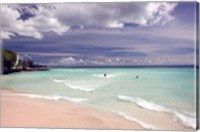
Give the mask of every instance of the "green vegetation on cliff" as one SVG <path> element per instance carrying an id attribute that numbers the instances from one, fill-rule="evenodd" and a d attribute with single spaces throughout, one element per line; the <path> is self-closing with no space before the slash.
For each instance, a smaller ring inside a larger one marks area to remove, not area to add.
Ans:
<path id="1" fill-rule="evenodd" d="M 14 65 L 17 59 L 17 54 L 13 51 L 4 49 L 3 52 L 3 64 L 4 70 L 10 70 Z"/>
<path id="2" fill-rule="evenodd" d="M 28 56 L 24 57 L 25 58 L 20 58 L 20 56 L 15 52 L 11 50 L 3 49 L 5 50 L 2 50 L 3 67 L 3 72 L 1 73 L 6 74 L 7 74 L 15 72 L 26 71 L 35 71 L 48 70 L 48 68 L 46 66 L 38 64 L 35 64 L 32 58 Z"/>

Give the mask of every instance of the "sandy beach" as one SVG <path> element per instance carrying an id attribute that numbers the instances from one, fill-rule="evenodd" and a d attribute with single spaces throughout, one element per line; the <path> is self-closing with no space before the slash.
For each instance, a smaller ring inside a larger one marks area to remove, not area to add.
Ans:
<path id="1" fill-rule="evenodd" d="M 96 109 L 92 107 L 82 105 L 82 104 L 60 101 L 54 101 L 42 99 L 35 99 L 21 96 L 13 95 L 14 92 L 6 90 L 1 90 L 1 127 L 14 127 L 49 128 L 88 128 L 95 129 L 93 128 L 100 129 L 145 129 L 140 126 L 134 122 L 128 121 L 117 115 L 113 113 L 101 110 Z"/>

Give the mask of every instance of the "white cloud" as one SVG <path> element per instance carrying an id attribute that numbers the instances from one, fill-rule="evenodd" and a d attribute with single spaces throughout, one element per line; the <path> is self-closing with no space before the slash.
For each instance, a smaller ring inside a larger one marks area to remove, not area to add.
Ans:
<path id="1" fill-rule="evenodd" d="M 58 35 L 62 35 L 64 32 L 68 30 L 68 27 L 63 25 L 60 23 L 58 21 L 52 14 L 42 7 L 40 7 L 38 11 L 34 11 L 34 12 L 36 15 L 36 16 L 24 21 L 22 19 L 18 19 L 20 18 L 20 12 L 16 9 L 21 7 L 16 5 L 12 6 L 6 5 L 2 5 L 1 8 L 1 17 L 2 21 L 1 26 L 2 27 L 1 31 L 2 39 L 9 39 L 13 36 L 15 36 L 14 33 L 24 36 L 33 37 L 39 39 L 43 38 L 43 33 L 45 32 L 49 32 L 51 31 L 57 33 Z M 29 11 L 33 13 L 33 9 L 31 9 L 29 8 Z M 28 7 L 27 9 L 26 7 L 26 12 L 28 9 Z"/>
<path id="2" fill-rule="evenodd" d="M 53 13 L 59 20 L 67 25 L 71 26 L 75 25 L 92 26 L 108 27 L 113 28 L 119 28 L 123 27 L 124 23 L 132 23 L 141 25 L 145 26 L 150 25 L 163 25 L 165 24 L 174 18 L 174 17 L 169 14 L 173 11 L 177 4 L 173 3 L 161 2 L 151 2 L 149 3 L 97 3 L 93 3 L 85 4 L 87 3 L 77 4 L 57 4 L 51 5 L 55 7 L 56 8 L 49 8 Z M 66 14 L 64 13 L 63 15 L 63 10 L 65 10 Z"/>
<path id="3" fill-rule="evenodd" d="M 48 32 L 52 31 L 58 34 L 59 35 L 61 35 L 68 30 L 69 30 L 69 27 L 62 24 L 58 21 L 56 17 L 54 17 L 54 15 L 49 11 L 44 8 L 45 7 L 39 6 L 38 12 L 37 12 L 35 17 L 29 18 L 31 19 L 29 20 L 34 22 L 34 27 L 40 31 L 41 32 Z"/>
<path id="4" fill-rule="evenodd" d="M 164 25 L 168 22 L 174 19 L 174 16 L 171 16 L 170 14 L 174 9 L 177 5 L 176 3 L 172 3 L 160 2 L 150 2 L 146 7 L 146 16 L 145 16 L 142 18 L 143 20 L 141 24 L 146 25 Z"/>
<path id="5" fill-rule="evenodd" d="M 29 55 L 34 56 L 47 57 L 54 56 L 55 58 L 55 56 L 59 57 L 68 56 L 76 56 L 76 54 L 72 53 L 58 53 L 60 52 L 56 53 L 55 52 L 51 53 L 39 52 L 18 52 L 18 54 L 23 55 Z"/>
<path id="6" fill-rule="evenodd" d="M 15 34 L 11 32 L 5 31 L 1 31 L 1 38 L 6 39 L 10 39 L 12 37 L 10 36 L 15 36 Z"/>
<path id="7" fill-rule="evenodd" d="M 70 27 L 77 26 L 82 29 L 86 27 L 93 28 L 93 27 L 112 28 L 123 28 L 126 23 L 130 23 L 137 24 L 143 26 L 164 25 L 170 21 L 175 18 L 171 14 L 177 4 L 176 3 L 158 2 L 152 2 L 148 3 L 84 3 L 62 4 L 37 4 L 35 9 L 29 5 L 2 5 L 1 7 L 2 31 L 1 29 L 2 39 L 9 39 L 16 34 L 24 36 L 33 37 L 39 39 L 43 38 L 45 32 L 53 32 L 59 35 L 63 35 L 64 32 L 69 31 Z M 22 13 L 32 14 L 33 16 L 26 20 L 19 19 Z"/>
<path id="8" fill-rule="evenodd" d="M 87 65 L 106 65 L 115 63 L 111 60 L 113 59 L 104 59 L 106 58 L 102 59 L 83 59 L 85 60 L 81 59 L 77 59 L 73 57 L 63 57 L 59 59 L 54 60 L 56 59 L 54 59 L 52 60 L 45 65 L 52 66 L 71 66 L 78 65 L 76 66 L 80 65 L 78 66 L 82 65 L 80 66 Z"/>
<path id="9" fill-rule="evenodd" d="M 122 23 L 116 22 L 118 21 L 115 21 L 108 23 L 106 26 L 110 28 L 123 28 L 124 26 L 124 24 Z"/>
<path id="10" fill-rule="evenodd" d="M 100 65 L 138 65 L 169 65 L 189 64 L 194 64 L 194 60 L 193 56 L 161 56 L 157 57 L 157 56 L 155 57 L 131 57 L 133 58 L 127 57 L 121 57 L 116 59 L 114 56 L 114 58 L 110 57 L 97 58 L 93 59 L 89 58 L 85 59 L 77 59 L 73 57 L 63 57 L 59 59 L 58 59 L 50 60 L 52 61 L 46 63 L 45 65 L 52 66 L 84 66 L 91 65 L 89 66 Z"/>
<path id="11" fill-rule="evenodd" d="M 49 62 L 48 63 L 49 66 L 67 66 L 70 65 L 68 66 L 73 65 L 83 65 L 84 63 L 85 62 L 81 59 L 76 59 L 73 57 L 62 57 L 61 59 L 53 60 Z"/>

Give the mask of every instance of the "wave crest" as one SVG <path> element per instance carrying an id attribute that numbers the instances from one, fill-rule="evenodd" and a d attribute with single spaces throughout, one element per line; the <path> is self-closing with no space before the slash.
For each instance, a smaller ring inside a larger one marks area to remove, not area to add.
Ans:
<path id="1" fill-rule="evenodd" d="M 124 118 L 124 119 L 138 123 L 139 125 L 146 129 L 157 129 L 152 125 L 148 124 L 138 119 L 124 113 L 119 111 L 119 112 L 116 113 Z"/>
<path id="2" fill-rule="evenodd" d="M 87 98 L 73 98 L 65 96 L 56 96 L 58 95 L 50 96 L 41 95 L 33 94 L 4 94 L 2 95 L 11 96 L 22 96 L 30 98 L 47 99 L 45 100 L 55 100 L 53 101 L 64 100 L 74 102 L 82 102 L 90 100 Z"/>
<path id="3" fill-rule="evenodd" d="M 130 97 L 131 96 L 118 95 L 118 99 L 122 101 L 124 101 L 134 103 L 140 107 L 145 109 L 159 112 L 164 112 L 172 114 L 172 116 L 174 120 L 179 122 L 186 127 L 192 128 L 195 129 L 196 127 L 196 120 L 195 116 L 192 117 L 191 115 L 195 115 L 190 113 L 185 114 L 181 114 L 181 113 L 174 110 L 169 109 L 165 107 L 143 99 Z M 185 111 L 184 113 L 186 113 Z"/>
<path id="4" fill-rule="evenodd" d="M 191 128 L 196 129 L 196 118 L 194 117 L 190 117 L 185 115 L 178 112 L 173 112 L 174 115 L 173 116 L 174 120 L 180 122 L 185 126 Z"/>
<path id="5" fill-rule="evenodd" d="M 54 82 L 56 82 L 60 83 L 65 82 L 63 80 L 53 79 Z"/>
<path id="6" fill-rule="evenodd" d="M 103 86 L 107 83 L 103 83 L 100 81 L 92 81 L 88 80 L 90 81 L 86 80 L 70 80 L 72 81 L 68 80 L 63 80 L 53 79 L 54 82 L 63 84 L 69 88 L 71 89 L 80 90 L 86 92 L 91 92 L 93 91 L 97 88 L 101 86 Z"/>
<path id="7" fill-rule="evenodd" d="M 152 102 L 150 102 L 140 98 L 134 98 L 129 96 L 119 95 L 118 94 L 118 99 L 122 100 L 123 101 L 132 102 L 136 104 L 140 107 L 145 108 L 143 109 L 153 110 L 151 111 L 165 112 L 169 111 L 168 109 L 163 106 L 156 104 Z"/>
<path id="8" fill-rule="evenodd" d="M 119 75 L 125 74 L 123 73 L 109 73 L 105 76 L 107 77 L 104 77 L 104 74 L 93 74 L 94 77 L 105 78 L 113 78 Z"/>
<path id="9" fill-rule="evenodd" d="M 64 83 L 65 85 L 72 89 L 76 89 L 87 92 L 91 92 L 95 90 L 95 87 L 91 88 L 93 87 L 88 86 L 84 86 L 84 87 L 80 85 L 76 84 L 77 85 L 69 83 Z"/>

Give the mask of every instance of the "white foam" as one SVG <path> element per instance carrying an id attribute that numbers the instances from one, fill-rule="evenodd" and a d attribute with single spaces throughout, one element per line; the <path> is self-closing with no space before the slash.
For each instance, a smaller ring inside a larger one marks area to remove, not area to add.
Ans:
<path id="1" fill-rule="evenodd" d="M 109 73 L 105 76 L 107 77 L 104 77 L 104 74 L 93 74 L 94 77 L 105 78 L 109 78 L 113 78 L 123 73 L 110 73 L 109 75 Z"/>
<path id="2" fill-rule="evenodd" d="M 136 118 L 131 116 L 119 111 L 119 112 L 116 113 L 124 118 L 124 119 L 138 123 L 139 125 L 146 129 L 155 129 L 157 128 L 152 125 L 146 123 Z"/>
<path id="3" fill-rule="evenodd" d="M 85 69 L 73 69 L 76 71 L 85 71 Z"/>
<path id="4" fill-rule="evenodd" d="M 91 84 L 90 82 L 84 81 L 80 82 L 82 81 L 71 81 L 63 80 L 53 79 L 53 81 L 58 83 L 62 83 L 68 87 L 68 88 L 81 90 L 82 91 L 89 92 L 94 91 L 97 86 L 97 84 Z M 90 83 L 90 85 L 88 84 L 86 83 Z"/>
<path id="5" fill-rule="evenodd" d="M 118 94 L 118 99 L 122 100 L 123 101 L 131 102 L 135 102 L 135 99 L 129 96 L 119 95 Z"/>
<path id="6" fill-rule="evenodd" d="M 94 77 L 105 78 L 103 74 L 93 74 Z"/>
<path id="7" fill-rule="evenodd" d="M 52 96 L 39 95 L 33 94 L 3 94 L 1 95 L 12 96 L 22 96 L 30 98 L 36 98 L 41 99 L 52 100 L 56 101 L 61 100 L 65 100 L 73 102 L 82 102 L 90 100 L 86 98 L 73 98 L 65 96 L 56 96 L 58 95 Z"/>
<path id="8" fill-rule="evenodd" d="M 113 78 L 117 76 L 118 75 L 120 74 L 109 74 L 105 76 L 107 77 L 105 78 Z"/>
<path id="9" fill-rule="evenodd" d="M 164 112 L 168 112 L 169 110 L 163 106 L 150 102 L 142 99 L 137 98 L 136 101 L 137 105 L 145 109 L 146 109 L 154 111 Z"/>
<path id="10" fill-rule="evenodd" d="M 159 105 L 149 101 L 143 100 L 145 99 L 138 98 L 134 98 L 129 96 L 119 95 L 118 94 L 118 99 L 129 102 L 132 102 L 136 104 L 140 107 L 142 107 L 142 108 L 154 111 L 164 112 L 168 112 L 169 110 L 163 106 Z"/>
<path id="11" fill-rule="evenodd" d="M 53 79 L 54 82 L 56 82 L 60 83 L 65 82 L 63 80 Z"/>
<path id="12" fill-rule="evenodd" d="M 174 121 L 179 121 L 180 122 L 185 126 L 191 128 L 196 129 L 196 118 L 194 117 L 190 117 L 175 111 L 174 113 L 173 111 L 174 116 L 172 117 L 176 120 Z"/>
<path id="13" fill-rule="evenodd" d="M 76 84 L 68 83 L 64 83 L 65 85 L 72 89 L 76 89 L 87 92 L 90 92 L 95 90 L 95 88 L 90 87 L 92 86 L 87 86 Z"/>
<path id="14" fill-rule="evenodd" d="M 195 115 L 194 113 L 182 112 L 185 114 L 181 114 L 181 113 L 174 110 L 167 109 L 166 107 L 156 104 L 152 102 L 147 101 L 143 99 L 130 97 L 131 96 L 118 95 L 118 99 L 122 100 L 123 101 L 130 102 L 134 103 L 140 107 L 145 109 L 159 112 L 164 112 L 169 113 L 173 115 L 173 118 L 174 120 L 179 122 L 186 127 L 192 128 L 195 129 L 196 127 L 196 122 Z"/>

